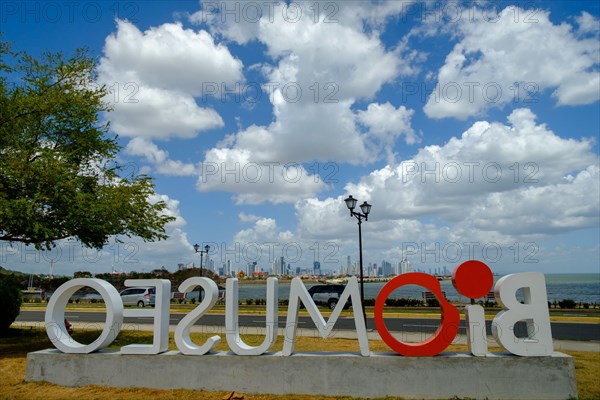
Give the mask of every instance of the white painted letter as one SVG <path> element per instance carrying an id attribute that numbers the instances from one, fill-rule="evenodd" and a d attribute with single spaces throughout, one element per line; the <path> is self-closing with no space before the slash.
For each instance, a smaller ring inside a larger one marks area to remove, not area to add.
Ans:
<path id="1" fill-rule="evenodd" d="M 475 356 L 485 356 L 488 352 L 485 319 L 484 309 L 479 305 L 467 305 L 465 308 L 465 312 L 467 340 L 469 351 Z"/>
<path id="2" fill-rule="evenodd" d="M 283 356 L 290 356 L 294 351 L 296 331 L 298 325 L 299 299 L 304 304 L 312 320 L 315 324 L 322 338 L 327 338 L 331 333 L 335 324 L 341 313 L 348 299 L 351 297 L 355 323 L 361 352 L 362 356 L 370 356 L 370 352 L 369 348 L 364 316 L 362 310 L 362 306 L 357 277 L 350 277 L 346 287 L 340 296 L 339 300 L 329 319 L 326 324 L 324 319 L 300 278 L 297 277 L 292 280 L 290 292 L 288 312 L 285 331 L 283 351 Z"/>
<path id="3" fill-rule="evenodd" d="M 118 292 L 113 286 L 104 280 L 88 278 L 76 278 L 68 281 L 59 287 L 54 293 L 49 300 L 45 315 L 45 322 L 47 334 L 50 340 L 56 348 L 65 353 L 75 353 L 82 354 L 94 352 L 110 345 L 119 334 L 123 320 L 123 305 Z M 106 306 L 106 319 L 103 330 L 99 337 L 92 343 L 85 345 L 73 340 L 67 331 L 65 324 L 65 308 L 71 296 L 76 292 L 83 287 L 90 287 L 96 290 L 102 297 Z"/>
<path id="4" fill-rule="evenodd" d="M 507 275 L 503 277 L 496 283 L 494 291 L 497 300 L 504 310 L 497 314 L 492 323 L 492 333 L 496 341 L 508 351 L 516 355 L 525 356 L 550 356 L 553 351 L 553 347 L 544 274 L 537 272 L 531 272 Z M 519 321 L 526 321 L 528 338 L 517 338 L 514 332 L 514 325 Z M 516 297 L 516 291 L 523 288 L 524 304 L 520 303 Z"/>
<path id="5" fill-rule="evenodd" d="M 192 291 L 196 286 L 200 286 L 206 293 L 203 300 L 193 311 L 188 314 L 180 321 L 175 330 L 174 337 L 176 345 L 182 354 L 189 355 L 203 355 L 211 351 L 220 342 L 221 338 L 217 335 L 210 337 L 201 347 L 194 344 L 190 337 L 190 330 L 197 320 L 199 319 L 214 306 L 218 299 L 218 288 L 215 282 L 209 278 L 197 277 L 191 277 L 182 282 L 178 289 L 179 292 L 186 293 Z"/>
<path id="6" fill-rule="evenodd" d="M 155 309 L 128 309 L 124 310 L 124 317 L 142 317 L 154 319 L 153 340 L 153 344 L 149 345 L 135 344 L 121 347 L 121 354 L 158 354 L 168 350 L 169 328 L 170 294 L 171 284 L 169 280 L 159 279 L 128 279 L 123 283 L 128 287 L 136 286 L 149 287 L 156 287 L 155 302 Z"/>
<path id="7" fill-rule="evenodd" d="M 235 354 L 242 355 L 260 355 L 267 351 L 275 342 L 277 338 L 278 318 L 278 279 L 271 277 L 267 279 L 267 293 L 266 306 L 267 310 L 266 319 L 266 335 L 265 339 L 261 345 L 255 347 L 247 345 L 240 337 L 238 321 L 238 278 L 229 278 L 226 282 L 226 313 L 225 317 L 226 323 L 226 337 L 228 345 Z"/>

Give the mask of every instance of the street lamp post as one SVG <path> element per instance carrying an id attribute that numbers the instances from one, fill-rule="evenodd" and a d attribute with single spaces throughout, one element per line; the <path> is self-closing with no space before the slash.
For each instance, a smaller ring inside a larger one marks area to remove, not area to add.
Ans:
<path id="1" fill-rule="evenodd" d="M 366 317 L 364 301 L 364 292 L 363 269 L 362 242 L 362 228 L 361 230 L 362 219 L 368 222 L 368 215 L 371 209 L 371 205 L 365 201 L 359 206 L 362 212 L 355 212 L 354 210 L 358 201 L 350 195 L 349 197 L 344 200 L 347 206 L 350 211 L 350 216 L 356 217 L 358 221 L 359 235 L 359 253 L 360 275 L 360 290 L 361 300 L 363 315 L 365 319 L 365 327 L 366 325 Z"/>
<path id="2" fill-rule="evenodd" d="M 197 243 L 193 247 L 196 253 L 200 253 L 201 260 L 200 267 L 200 277 L 204 276 L 203 275 L 203 254 L 206 253 L 207 255 L 207 262 L 208 260 L 208 253 L 210 248 L 208 244 L 203 248 L 206 250 L 200 250 L 199 251 L 200 247 Z M 200 287 L 199 290 L 199 303 L 202 299 L 201 298 L 201 293 L 202 289 Z"/>
<path id="3" fill-rule="evenodd" d="M 200 248 L 201 247 L 197 244 L 196 243 L 193 247 L 196 253 L 200 253 L 201 260 L 200 267 L 200 276 L 203 276 L 203 266 L 202 264 L 203 254 L 206 253 L 208 257 L 208 253 L 210 248 L 209 244 L 204 247 L 204 250 L 199 250 Z"/>

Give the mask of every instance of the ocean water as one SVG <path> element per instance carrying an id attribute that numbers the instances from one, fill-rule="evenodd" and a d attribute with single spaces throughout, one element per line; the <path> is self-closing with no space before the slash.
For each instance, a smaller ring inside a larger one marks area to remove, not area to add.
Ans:
<path id="1" fill-rule="evenodd" d="M 593 304 L 600 304 L 600 274 L 545 274 L 548 299 L 550 302 L 566 299 L 571 299 L 577 302 Z M 239 286 L 239 298 L 242 300 L 247 299 L 266 298 L 266 285 L 242 285 Z M 425 289 L 419 286 L 409 285 L 394 291 L 390 297 L 421 299 L 422 293 Z M 468 302 L 468 299 L 458 293 L 454 288 L 450 280 L 440 282 L 443 290 L 449 300 Z M 380 290 L 386 284 L 383 282 L 364 283 L 365 298 L 376 298 Z M 279 283 L 278 287 L 279 299 L 287 299 L 289 296 L 290 284 Z M 307 288 L 313 285 L 307 284 Z M 501 277 L 497 276 L 496 280 Z"/>

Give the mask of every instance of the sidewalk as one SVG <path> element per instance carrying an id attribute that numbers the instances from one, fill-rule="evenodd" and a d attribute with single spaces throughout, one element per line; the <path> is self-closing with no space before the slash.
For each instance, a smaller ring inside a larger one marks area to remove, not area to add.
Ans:
<path id="1" fill-rule="evenodd" d="M 592 341 L 554 340 L 554 347 L 555 351 L 561 351 L 566 350 L 571 351 L 594 352 L 600 352 L 600 342 Z M 398 339 L 407 342 L 419 342 L 428 338 L 429 334 L 414 332 L 391 332 Z M 195 325 L 191 328 L 191 332 L 198 333 L 209 333 L 223 336 L 223 341 L 226 332 L 224 326 Z M 357 339 L 357 335 L 355 330 L 336 330 L 335 328 L 329 338 L 348 339 Z M 74 329 L 95 330 L 100 330 L 104 328 L 104 323 L 93 323 L 71 322 Z M 130 324 L 124 323 L 121 330 L 148 331 L 153 331 L 154 325 L 150 324 Z M 320 338 L 320 336 L 317 329 L 301 328 L 297 328 L 296 333 L 297 336 Z M 265 328 L 255 327 L 240 327 L 240 334 L 264 335 Z M 44 328 L 44 322 L 16 322 L 10 326 L 16 328 L 23 327 L 33 327 Z M 376 330 L 368 330 L 368 336 L 369 340 L 382 340 L 379 334 Z M 466 336 L 459 334 L 451 344 L 466 344 Z M 488 346 L 498 346 L 492 337 L 488 335 Z M 285 336 L 285 328 L 279 328 L 278 336 Z M 174 332 L 176 325 L 170 325 L 170 332 Z"/>

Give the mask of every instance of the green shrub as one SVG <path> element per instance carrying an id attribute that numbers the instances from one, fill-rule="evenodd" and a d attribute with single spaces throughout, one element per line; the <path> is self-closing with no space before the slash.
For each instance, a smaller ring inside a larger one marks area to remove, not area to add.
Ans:
<path id="1" fill-rule="evenodd" d="M 436 299 L 427 299 L 426 302 L 427 306 L 430 307 L 439 307 L 440 305 L 439 301 Z"/>
<path id="2" fill-rule="evenodd" d="M 375 299 L 371 298 L 366 298 L 368 299 L 364 299 L 364 306 L 367 307 L 367 306 L 370 307 L 375 305 Z"/>
<path id="3" fill-rule="evenodd" d="M 6 332 L 10 326 L 15 320 L 19 314 L 22 301 L 22 296 L 19 284 L 15 278 L 11 275 L 0 275 L 0 334 Z"/>
<path id="4" fill-rule="evenodd" d="M 570 299 L 565 299 L 563 300 L 558 302 L 559 307 L 562 309 L 572 309 L 576 308 L 576 303 L 574 300 Z"/>

